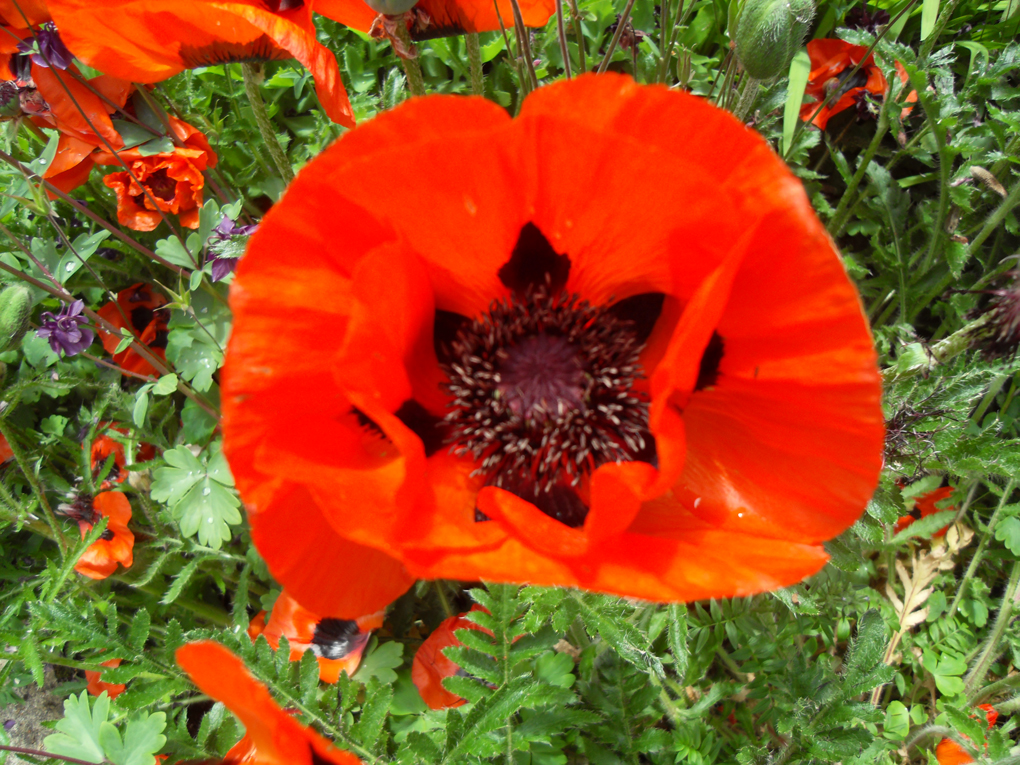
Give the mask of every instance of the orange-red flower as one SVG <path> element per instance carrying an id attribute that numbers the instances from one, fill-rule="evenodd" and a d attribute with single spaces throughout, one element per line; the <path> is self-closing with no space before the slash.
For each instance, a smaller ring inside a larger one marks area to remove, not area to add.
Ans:
<path id="1" fill-rule="evenodd" d="M 491 636 L 491 632 L 465 618 L 463 613 L 446 619 L 434 630 L 418 649 L 413 660 L 411 677 L 422 698 L 429 707 L 436 710 L 460 706 L 467 701 L 443 687 L 442 679 L 462 674 L 461 668 L 443 653 L 444 648 L 462 645 L 455 635 L 457 629 L 472 629 L 481 631 Z M 480 606 L 472 606 L 471 611 L 479 610 Z"/>
<path id="2" fill-rule="evenodd" d="M 354 126 L 353 113 L 333 53 L 317 42 L 310 0 L 235 0 L 231 2 L 216 0 L 50 0 L 46 2 L 67 47 L 77 58 L 107 74 L 134 82 L 157 83 L 186 69 L 240 61 L 295 58 L 313 74 L 318 96 L 327 115 L 340 124 Z"/>
<path id="3" fill-rule="evenodd" d="M 855 45 L 836 39 L 813 39 L 806 44 L 812 66 L 805 93 L 813 97 L 814 101 L 803 105 L 800 114 L 802 120 L 812 119 L 812 124 L 824 130 L 831 116 L 862 102 L 869 94 L 878 99 L 885 98 L 888 88 L 887 80 L 866 47 Z M 909 78 L 899 61 L 894 63 L 901 82 L 906 84 Z M 834 91 L 838 92 L 828 105 L 819 110 L 819 105 Z M 907 96 L 907 102 L 917 102 L 916 91 Z M 850 73 L 858 63 L 864 61 L 860 69 L 850 78 Z M 907 116 L 912 107 L 905 107 L 902 112 L 903 117 Z"/>
<path id="4" fill-rule="evenodd" d="M 261 612 L 252 623 L 257 625 L 257 620 L 261 617 L 262 626 L 249 627 L 249 635 L 253 640 L 261 633 L 274 649 L 278 648 L 281 637 L 286 637 L 290 648 L 290 661 L 299 661 L 305 652 L 311 650 L 316 657 L 320 668 L 320 680 L 329 683 L 337 682 L 341 673 L 346 671 L 349 676 L 353 676 L 368 642 L 372 630 L 381 627 L 384 615 L 382 611 L 353 620 L 324 618 L 304 608 L 284 591 L 276 598 L 268 623 L 265 622 L 265 612 Z"/>
<path id="5" fill-rule="evenodd" d="M 827 559 L 821 543 L 854 523 L 871 495 L 881 466 L 883 424 L 874 349 L 857 294 L 801 186 L 761 138 L 719 109 L 688 95 L 606 74 L 557 83 L 531 93 L 516 120 L 486 100 L 442 96 L 411 101 L 353 131 L 307 165 L 253 237 L 230 294 L 236 319 L 224 371 L 224 446 L 249 514 L 254 540 L 276 578 L 309 609 L 348 618 L 380 607 L 408 586 L 410 576 L 565 585 L 659 601 L 741 596 L 786 585 L 817 571 Z M 668 198 L 633 194 L 635 174 L 651 188 L 671 188 Z M 351 591 L 336 566 L 361 573 L 361 589 Z"/>
<path id="6" fill-rule="evenodd" d="M 174 117 L 169 117 L 170 126 L 176 136 L 184 145 L 174 147 L 173 151 L 143 156 L 139 148 L 124 150 L 115 153 L 97 152 L 94 159 L 97 164 L 122 166 L 126 164 L 131 169 L 112 173 L 104 177 L 104 183 L 116 192 L 118 204 L 118 219 L 121 224 L 136 230 L 149 231 L 157 227 L 163 218 L 159 210 L 179 215 L 181 224 L 189 228 L 197 228 L 199 224 L 199 213 L 203 200 L 204 179 L 203 172 L 206 168 L 215 166 L 217 158 L 204 135 L 194 127 Z"/>
<path id="7" fill-rule="evenodd" d="M 121 483 L 127 478 L 125 452 L 123 443 L 106 434 L 106 432 L 113 431 L 124 435 L 128 433 L 127 429 L 107 423 L 99 423 L 105 430 L 93 439 L 90 452 L 90 462 L 93 473 L 98 473 L 103 467 L 109 457 L 113 455 L 114 461 L 110 471 L 107 475 L 106 481 Z M 150 444 L 143 443 L 138 445 L 135 460 L 144 462 L 153 459 L 155 455 L 155 448 Z"/>
<path id="8" fill-rule="evenodd" d="M 108 303 L 97 312 L 99 316 L 118 329 L 130 328 L 155 357 L 164 362 L 168 331 L 166 306 L 167 300 L 148 285 L 139 283 L 118 292 L 117 301 Z M 105 350 L 113 355 L 113 361 L 122 369 L 142 375 L 150 375 L 156 372 L 152 364 L 131 347 L 114 354 L 122 338 L 106 331 L 99 327 L 98 331 Z"/>
<path id="9" fill-rule="evenodd" d="M 3 435 L 0 435 L 0 464 L 4 464 L 9 460 L 13 459 L 14 453 L 7 440 Z"/>
<path id="10" fill-rule="evenodd" d="M 950 506 L 937 507 L 936 503 L 949 499 L 953 493 L 953 488 L 947 486 L 938 488 L 922 495 L 915 500 L 914 514 L 902 516 L 897 520 L 895 527 L 895 533 L 899 533 L 909 526 L 916 520 L 947 510 L 956 509 Z M 949 527 L 947 526 L 933 534 L 933 538 L 944 536 Z"/>
<path id="11" fill-rule="evenodd" d="M 101 681 L 102 670 L 93 671 L 91 670 L 85 670 L 85 675 L 87 683 L 86 689 L 88 693 L 94 696 L 99 696 L 102 692 L 106 691 L 110 699 L 115 698 L 125 691 L 126 684 L 108 683 Z M 102 662 L 100 666 L 114 668 L 119 667 L 121 663 L 121 659 L 112 659 L 107 661 Z"/>
<path id="12" fill-rule="evenodd" d="M 86 494 L 79 494 L 74 503 L 68 506 L 62 506 L 63 511 L 78 522 L 83 540 L 102 516 L 109 519 L 103 534 L 85 550 L 73 568 L 87 577 L 98 580 L 105 579 L 114 572 L 119 564 L 128 569 L 133 563 L 134 536 L 127 525 L 132 516 L 130 504 L 124 494 L 114 491 L 104 490 L 92 497 Z"/>
<path id="13" fill-rule="evenodd" d="M 337 749 L 328 741 L 281 709 L 271 696 L 267 688 L 250 674 L 241 660 L 225 648 L 211 641 L 199 641 L 180 647 L 176 653 L 176 660 L 202 692 L 226 705 L 244 724 L 247 734 L 227 755 L 222 763 L 236 765 L 319 765 L 326 763 L 337 765 L 360 765 L 360 761 L 352 754 Z"/>
<path id="14" fill-rule="evenodd" d="M 936 757 L 939 765 L 966 765 L 975 761 L 966 750 L 957 742 L 946 737 L 936 746 Z M 989 730 L 994 726 L 998 718 L 998 713 L 990 704 L 982 704 L 976 707 L 984 712 Z"/>
<path id="15" fill-rule="evenodd" d="M 421 0 L 415 4 L 408 19 L 410 23 L 408 29 L 413 40 L 424 40 L 473 32 L 497 31 L 501 29 L 500 16 L 506 28 L 512 28 L 514 21 L 512 6 L 509 0 L 499 0 L 495 2 L 484 0 Z M 314 11 L 363 32 L 370 32 L 379 13 L 363 0 L 315 0 Z M 519 5 L 525 26 L 543 27 L 555 11 L 555 0 L 520 0 Z M 374 6 L 400 5 L 406 7 L 407 3 L 389 3 L 376 0 Z"/>

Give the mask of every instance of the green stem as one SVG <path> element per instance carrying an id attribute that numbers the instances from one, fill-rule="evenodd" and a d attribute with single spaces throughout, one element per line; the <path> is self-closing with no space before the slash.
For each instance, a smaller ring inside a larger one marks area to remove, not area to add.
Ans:
<path id="1" fill-rule="evenodd" d="M 932 30 L 929 35 L 921 44 L 917 60 L 918 66 L 923 67 L 935 44 L 947 26 L 960 1 L 961 0 L 953 0 L 944 6 L 938 16 L 935 26 Z"/>
<path id="2" fill-rule="evenodd" d="M 563 11 L 563 0 L 555 0 L 556 4 L 557 33 L 564 69 L 566 79 L 570 80 L 572 76 L 569 49 L 567 42 Z"/>
<path id="3" fill-rule="evenodd" d="M 940 177 L 940 191 L 937 215 L 931 230 L 931 241 L 919 272 L 926 273 L 945 234 L 945 224 L 950 204 L 949 194 L 952 160 L 947 143 L 945 129 L 941 128 L 938 122 L 938 110 L 927 93 L 927 77 L 922 73 L 917 71 L 911 79 L 911 83 L 917 94 L 918 100 L 931 127 L 933 136 L 936 142 Z M 904 316 L 903 321 L 909 321 L 913 318 Z"/>
<path id="4" fill-rule="evenodd" d="M 738 101 L 733 112 L 734 116 L 741 122 L 745 122 L 759 96 L 760 85 L 763 81 L 749 76 L 745 76 L 741 89 Z"/>
<path id="5" fill-rule="evenodd" d="M 969 701 L 974 696 L 977 684 L 983 681 L 992 663 L 998 655 L 1000 642 L 1012 618 L 1017 588 L 1020 583 L 1020 561 L 1016 561 L 1013 565 L 1009 579 L 992 632 L 979 658 L 965 678 L 965 687 Z"/>
<path id="6" fill-rule="evenodd" d="M 0 433 L 7 442 L 19 467 L 24 475 L 44 512 L 46 521 L 60 550 L 62 559 L 67 557 L 67 544 L 56 518 L 43 489 L 32 469 L 26 454 L 14 436 L 14 432 L 6 418 L 0 416 Z"/>
<path id="7" fill-rule="evenodd" d="M 247 97 L 265 146 L 285 183 L 289 185 L 294 177 L 293 170 L 277 138 L 276 133 L 270 120 L 263 100 L 259 88 L 262 78 L 260 68 L 254 63 L 247 62 L 241 64 L 243 80 Z"/>
<path id="8" fill-rule="evenodd" d="M 861 159 L 856 172 L 849 182 L 845 191 L 829 224 L 828 229 L 830 236 L 837 238 L 841 233 L 846 224 L 856 192 L 888 129 L 889 124 L 888 115 L 888 98 L 880 110 L 878 123 L 873 137 Z"/>
<path id="9" fill-rule="evenodd" d="M 598 73 L 601 74 L 605 72 L 622 35 L 628 23 L 629 19 L 635 0 L 628 0 L 623 12 L 620 17 L 616 30 L 607 48 L 606 54 L 598 68 Z"/>
<path id="10" fill-rule="evenodd" d="M 1011 211 L 1020 201 L 1020 180 L 1016 181 L 1008 194 L 992 214 L 988 217 L 980 231 L 968 245 L 969 255 L 973 255 L 976 251 L 997 228 Z"/>
<path id="11" fill-rule="evenodd" d="M 587 70 L 585 43 L 582 29 L 580 23 L 580 17 L 577 5 L 577 0 L 569 0 L 570 4 L 572 25 L 577 42 L 579 54 L 579 73 L 584 74 Z"/>
<path id="12" fill-rule="evenodd" d="M 471 87 L 472 94 L 480 96 L 484 95 L 484 79 L 482 65 L 479 36 L 478 33 L 469 33 L 465 35 L 465 42 L 468 56 L 469 64 Z"/>
<path id="13" fill-rule="evenodd" d="M 913 377 L 924 372 L 930 371 L 936 365 L 946 363 L 966 350 L 973 344 L 975 331 L 979 329 L 987 323 L 988 319 L 987 315 L 972 321 L 956 332 L 935 344 L 929 350 L 929 361 L 904 370 L 893 366 L 886 368 L 882 374 L 884 381 L 888 382 Z M 875 321 L 876 326 L 881 321 Z"/>
<path id="14" fill-rule="evenodd" d="M 973 577 L 982 559 L 989 540 L 992 538 L 999 519 L 1000 512 L 1006 504 L 1008 499 L 1012 492 L 1016 482 L 1011 479 L 1006 485 L 999 503 L 993 514 L 965 573 L 960 582 L 953 600 L 946 613 L 946 618 L 953 618 L 969 582 Z"/>
<path id="15" fill-rule="evenodd" d="M 426 95 L 426 91 L 421 68 L 416 58 L 406 58 L 398 55 L 406 73 L 409 91 L 413 97 L 422 97 Z M 396 34 L 400 42 L 407 51 L 416 56 L 416 49 L 406 25 L 401 19 L 395 25 Z"/>

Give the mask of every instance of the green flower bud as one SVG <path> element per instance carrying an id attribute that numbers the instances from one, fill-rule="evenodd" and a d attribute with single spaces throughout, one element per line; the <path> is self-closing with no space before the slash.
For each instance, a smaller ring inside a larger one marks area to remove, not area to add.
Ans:
<path id="1" fill-rule="evenodd" d="M 815 12 L 813 0 L 745 0 L 736 26 L 735 49 L 737 57 L 749 75 L 760 80 L 768 80 L 787 72 L 792 58 L 801 45 Z"/>
<path id="2" fill-rule="evenodd" d="M 27 330 L 32 307 L 32 298 L 30 289 L 22 284 L 13 284 L 0 292 L 0 352 L 5 351 L 19 342 Z"/>

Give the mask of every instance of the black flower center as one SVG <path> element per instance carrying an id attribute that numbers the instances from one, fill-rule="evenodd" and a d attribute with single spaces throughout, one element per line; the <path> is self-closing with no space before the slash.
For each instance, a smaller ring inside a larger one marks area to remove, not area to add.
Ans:
<path id="1" fill-rule="evenodd" d="M 355 621 L 331 618 L 324 618 L 316 625 L 311 643 L 311 650 L 314 655 L 328 659 L 333 660 L 342 658 L 367 640 L 367 634 L 361 634 Z"/>
<path id="2" fill-rule="evenodd" d="M 171 201 L 175 198 L 177 184 L 176 180 L 168 176 L 166 169 L 160 169 L 154 173 L 146 180 L 145 184 L 153 196 L 167 202 Z"/>
<path id="3" fill-rule="evenodd" d="M 488 484 L 498 486 L 532 502 L 549 515 L 571 526 L 581 525 L 588 510 L 575 492 L 584 477 L 603 464 L 638 459 L 649 445 L 647 402 L 633 388 L 642 375 L 637 357 L 642 347 L 631 322 L 619 318 L 606 307 L 595 307 L 573 295 L 551 296 L 543 289 L 529 290 L 523 299 L 512 297 L 493 303 L 486 314 L 461 328 L 450 346 L 450 362 L 442 366 L 448 377 L 446 388 L 453 398 L 446 420 L 450 427 L 448 438 L 456 455 L 469 455 L 478 462 L 477 473 L 485 476 Z"/>

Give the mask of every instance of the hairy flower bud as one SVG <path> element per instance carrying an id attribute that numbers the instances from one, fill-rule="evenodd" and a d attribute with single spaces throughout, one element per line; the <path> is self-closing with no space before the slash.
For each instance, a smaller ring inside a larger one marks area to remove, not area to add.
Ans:
<path id="1" fill-rule="evenodd" d="M 19 342 L 27 329 L 32 306 L 31 292 L 28 287 L 22 284 L 15 284 L 4 289 L 0 296 L 0 345 L 0 351 L 6 350 Z"/>
<path id="2" fill-rule="evenodd" d="M 801 44 L 815 11 L 813 0 L 745 0 L 736 25 L 735 48 L 739 60 L 749 75 L 757 79 L 766 80 L 786 73 L 794 55 Z"/>

